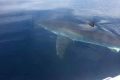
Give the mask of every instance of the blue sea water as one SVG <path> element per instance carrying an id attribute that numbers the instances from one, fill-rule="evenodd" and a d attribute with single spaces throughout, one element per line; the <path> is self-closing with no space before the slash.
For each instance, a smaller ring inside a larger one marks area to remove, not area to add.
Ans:
<path id="1" fill-rule="evenodd" d="M 68 47 L 66 51 L 63 59 L 61 59 L 56 55 L 56 51 L 55 47 L 56 43 L 56 38 L 57 36 L 48 31 L 36 26 L 34 23 L 38 18 L 44 19 L 45 17 L 49 18 L 48 14 L 53 14 L 46 11 L 38 12 L 40 11 L 36 12 L 30 12 L 29 15 L 33 15 L 30 18 L 16 21 L 12 20 L 14 21 L 7 22 L 6 19 L 10 19 L 7 17 L 16 17 L 26 15 L 29 13 L 17 13 L 13 14 L 13 13 L 0 16 L 1 17 L 0 21 L 4 23 L 0 23 L 0 80 L 101 80 L 106 77 L 118 75 L 120 72 L 119 70 L 120 66 L 120 53 L 116 54 L 106 48 L 98 46 L 80 42 L 75 42 Z M 47 14 L 44 13 L 48 12 L 47 13 Z"/>

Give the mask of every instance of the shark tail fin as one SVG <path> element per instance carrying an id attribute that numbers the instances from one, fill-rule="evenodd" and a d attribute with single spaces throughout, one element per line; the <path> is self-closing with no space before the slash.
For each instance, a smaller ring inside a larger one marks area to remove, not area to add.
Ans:
<path id="1" fill-rule="evenodd" d="M 72 40 L 66 37 L 58 35 L 57 38 L 56 43 L 56 47 L 57 55 L 61 58 L 63 58 L 64 54 L 65 51 L 69 44 Z"/>

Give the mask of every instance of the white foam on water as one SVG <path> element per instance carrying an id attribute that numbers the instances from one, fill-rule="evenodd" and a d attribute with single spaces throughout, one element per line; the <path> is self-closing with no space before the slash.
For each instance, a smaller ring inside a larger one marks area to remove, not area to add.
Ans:
<path id="1" fill-rule="evenodd" d="M 108 77 L 102 80 L 120 80 L 120 75 L 119 75 L 115 77 Z"/>

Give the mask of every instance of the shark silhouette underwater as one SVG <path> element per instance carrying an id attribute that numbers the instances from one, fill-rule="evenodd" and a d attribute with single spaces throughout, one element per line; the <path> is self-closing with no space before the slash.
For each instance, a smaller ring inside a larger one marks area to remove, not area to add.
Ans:
<path id="1" fill-rule="evenodd" d="M 106 16 L 93 16 L 95 15 L 86 16 L 80 15 L 82 16 L 75 15 L 73 11 L 65 9 L 61 10 L 57 9 L 59 10 L 51 10 L 51 13 L 49 13 L 49 17 L 45 17 L 45 18 L 38 21 L 38 25 L 46 30 L 47 30 L 57 35 L 56 46 L 56 52 L 58 56 L 63 57 L 64 53 L 65 50 L 69 43 L 71 43 L 73 41 L 79 41 L 92 44 L 95 45 L 106 47 L 114 52 L 117 52 L 117 54 L 120 50 L 120 19 L 118 19 Z"/>

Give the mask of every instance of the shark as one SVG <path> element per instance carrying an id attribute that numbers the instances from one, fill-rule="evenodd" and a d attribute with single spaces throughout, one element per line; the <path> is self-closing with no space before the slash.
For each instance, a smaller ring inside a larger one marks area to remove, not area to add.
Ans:
<path id="1" fill-rule="evenodd" d="M 93 15 L 85 16 L 85 14 L 83 15 L 78 15 L 74 14 L 74 11 L 64 10 L 65 9 L 61 10 L 52 10 L 49 15 L 49 17 L 45 17 L 44 19 L 39 20 L 37 24 L 42 28 L 43 28 L 48 31 L 52 32 L 53 34 L 57 35 L 56 42 L 56 52 L 58 56 L 63 57 L 66 49 L 69 44 L 74 41 L 79 41 L 85 43 L 87 43 L 100 46 L 105 47 L 113 51 L 118 53 L 120 50 L 120 19 L 118 18 L 114 18 L 106 16 L 99 16 Z"/>

